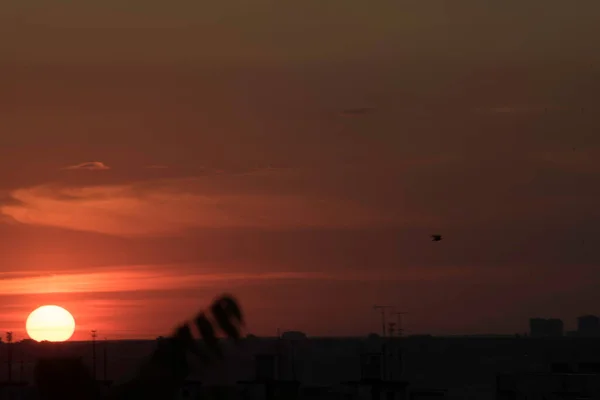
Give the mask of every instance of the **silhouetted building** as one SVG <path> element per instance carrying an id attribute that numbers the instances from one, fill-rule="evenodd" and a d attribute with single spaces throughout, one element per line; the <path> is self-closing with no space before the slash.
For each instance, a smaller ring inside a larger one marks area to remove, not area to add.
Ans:
<path id="1" fill-rule="evenodd" d="M 15 381 L 9 382 L 5 381 L 0 383 L 0 400 L 10 400 L 29 399 L 33 399 L 35 395 L 35 388 L 31 386 L 26 382 L 20 381 Z"/>
<path id="2" fill-rule="evenodd" d="M 307 339 L 307 335 L 305 333 L 297 331 L 287 331 L 282 334 L 281 339 L 284 340 L 290 341 L 294 340 L 296 341 L 305 340 Z"/>
<path id="3" fill-rule="evenodd" d="M 531 337 L 559 337 L 563 336 L 564 332 L 564 325 L 561 319 L 557 319 L 531 318 L 530 321 L 530 333 Z"/>
<path id="4" fill-rule="evenodd" d="M 571 367 L 570 363 L 566 362 L 555 362 L 550 364 L 550 372 L 556 374 L 563 374 L 572 373 L 573 371 L 572 367 Z"/>
<path id="5" fill-rule="evenodd" d="M 496 400 L 523 399 L 596 399 L 600 398 L 600 375 L 596 374 L 566 373 L 516 373 L 514 374 L 502 374 L 497 376 L 496 395 Z"/>
<path id="6" fill-rule="evenodd" d="M 186 380 L 175 397 L 182 400 L 192 399 L 196 399 L 200 398 L 204 394 L 202 391 L 203 387 L 202 382 L 196 381 Z"/>
<path id="7" fill-rule="evenodd" d="M 586 315 L 578 318 L 578 325 L 577 332 L 578 336 L 598 336 L 600 333 L 600 318 L 596 316 L 592 315 Z"/>
<path id="8" fill-rule="evenodd" d="M 278 361 L 276 355 L 268 354 L 261 354 L 256 356 L 255 361 L 256 374 L 255 379 L 258 381 L 265 381 L 276 380 L 278 377 L 277 371 L 278 371 Z"/>
<path id="9" fill-rule="evenodd" d="M 578 364 L 578 368 L 577 371 L 578 373 L 587 374 L 595 374 L 600 375 L 600 363 L 596 362 L 582 362 Z"/>
<path id="10" fill-rule="evenodd" d="M 442 389 L 409 389 L 410 400 L 424 400 L 437 399 L 441 399 L 446 397 L 446 390 Z"/>
<path id="11" fill-rule="evenodd" d="M 394 400 L 408 400 L 410 397 L 409 386 L 408 382 L 402 381 L 365 380 L 361 380 L 359 381 L 354 381 L 344 382 L 344 384 L 354 389 L 354 394 L 347 398 L 355 399 Z"/>
<path id="12" fill-rule="evenodd" d="M 279 379 L 278 367 L 279 361 L 279 356 L 272 354 L 260 354 L 255 357 L 256 378 L 250 381 L 242 380 L 237 383 L 245 388 L 241 391 L 251 398 L 258 398 L 267 400 L 286 399 L 292 400 L 298 398 L 299 389 L 301 384 L 296 380 L 285 380 Z"/>
<path id="13" fill-rule="evenodd" d="M 360 366 L 361 374 L 361 379 L 366 380 L 372 380 L 383 379 L 383 353 L 368 353 L 361 355 L 361 362 Z"/>
<path id="14" fill-rule="evenodd" d="M 56 357 L 40 359 L 35 366 L 34 378 L 40 397 L 46 400 L 94 399 L 98 396 L 100 392 L 98 384 L 94 381 L 91 375 L 79 357 Z"/>

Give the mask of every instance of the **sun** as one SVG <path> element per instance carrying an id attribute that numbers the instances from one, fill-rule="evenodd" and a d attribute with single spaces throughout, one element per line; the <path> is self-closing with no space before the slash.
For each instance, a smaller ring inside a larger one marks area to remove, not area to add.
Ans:
<path id="1" fill-rule="evenodd" d="M 38 341 L 62 342 L 68 340 L 73 334 L 75 330 L 75 321 L 72 315 L 64 308 L 54 305 L 44 305 L 34 310 L 28 317 L 26 323 L 26 329 L 27 333 L 31 339 Z"/>

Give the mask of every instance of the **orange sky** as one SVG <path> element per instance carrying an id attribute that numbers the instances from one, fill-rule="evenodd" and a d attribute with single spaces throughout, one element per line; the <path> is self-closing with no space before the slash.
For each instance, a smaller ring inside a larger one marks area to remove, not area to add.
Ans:
<path id="1" fill-rule="evenodd" d="M 392 304 L 408 312 L 406 329 L 410 332 L 457 333 L 525 331 L 529 316 L 558 316 L 571 327 L 577 315 L 596 312 L 597 301 L 600 180 L 600 52 L 597 2 L 536 1 L 517 5 L 483 2 L 329 2 L 313 0 L 292 4 L 263 0 L 237 3 L 99 1 L 48 6 L 39 0 L 8 0 L 0 13 L 0 290 L 0 327 L 22 338 L 26 315 L 38 305 L 54 302 L 72 311 L 79 325 L 74 339 L 85 339 L 92 328 L 108 338 L 155 337 L 204 306 L 223 290 L 238 295 L 248 313 L 250 331 L 263 335 L 294 328 L 315 335 L 363 334 L 380 329 L 373 303 Z M 442 232 L 445 241 L 431 244 L 428 234 Z"/>

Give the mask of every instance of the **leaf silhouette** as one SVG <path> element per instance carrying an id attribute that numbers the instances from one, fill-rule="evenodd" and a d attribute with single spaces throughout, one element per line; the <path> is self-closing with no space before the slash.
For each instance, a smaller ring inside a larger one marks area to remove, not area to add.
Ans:
<path id="1" fill-rule="evenodd" d="M 216 332 L 215 325 L 202 310 L 195 318 L 180 325 L 171 336 L 158 340 L 158 345 L 149 362 L 145 363 L 136 377 L 130 381 L 114 387 L 108 398 L 116 400 L 134 399 L 141 398 L 158 400 L 171 398 L 184 381 L 191 371 L 187 359 L 188 351 L 200 359 L 202 367 L 209 367 L 214 360 L 224 358 Z M 210 309 L 211 313 L 218 326 L 226 336 L 239 343 L 241 328 L 244 324 L 243 313 L 238 303 L 232 295 L 223 295 L 212 302 Z M 212 357 L 204 352 L 192 333 L 191 326 L 196 326 L 201 339 Z"/>
<path id="2" fill-rule="evenodd" d="M 222 353 L 219 347 L 219 342 L 216 336 L 215 330 L 210 322 L 204 313 L 200 313 L 197 317 L 195 321 L 196 326 L 207 347 L 213 351 L 220 358 L 222 357 Z"/>
<path id="3" fill-rule="evenodd" d="M 244 324 L 243 316 L 240 308 L 235 300 L 231 296 L 225 295 L 215 302 L 211 308 L 212 313 L 220 327 L 227 335 L 237 341 L 240 339 L 240 325 Z M 231 322 L 235 319 L 235 324 Z"/>

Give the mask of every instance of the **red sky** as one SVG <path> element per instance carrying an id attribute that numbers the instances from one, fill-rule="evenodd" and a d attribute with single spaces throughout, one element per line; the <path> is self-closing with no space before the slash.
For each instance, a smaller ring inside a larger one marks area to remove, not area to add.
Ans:
<path id="1" fill-rule="evenodd" d="M 264 0 L 234 3 L 98 1 L 50 6 L 39 0 L 3 1 L 0 23 L 0 326 L 23 338 L 26 315 L 38 305 L 53 303 L 69 308 L 79 324 L 74 339 L 86 339 L 91 328 L 110 338 L 153 337 L 163 334 L 225 290 L 238 296 L 247 313 L 251 333 L 274 334 L 277 329 L 302 330 L 312 335 L 364 334 L 380 329 L 372 304 L 389 304 L 409 313 L 405 319 L 407 332 L 461 333 L 526 331 L 529 316 L 562 317 L 570 330 L 577 315 L 598 311 L 600 192 L 600 51 L 597 1 L 537 1 L 514 5 L 484 2 L 348 1 L 325 2 L 312 0 L 292 4 Z M 444 234 L 442 243 L 429 242 L 430 233 Z M 364 113 L 343 112 L 365 107 Z"/>

